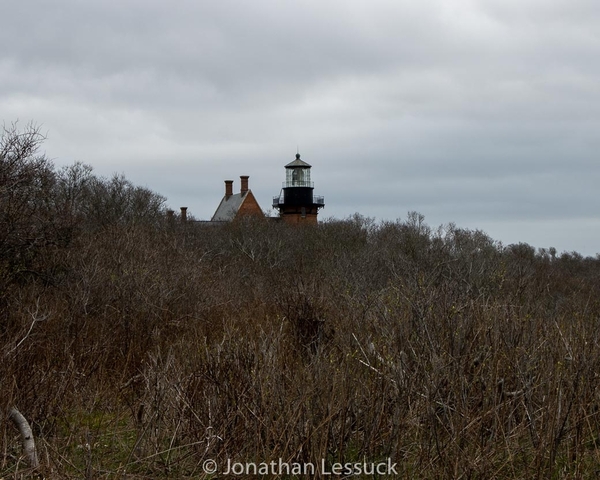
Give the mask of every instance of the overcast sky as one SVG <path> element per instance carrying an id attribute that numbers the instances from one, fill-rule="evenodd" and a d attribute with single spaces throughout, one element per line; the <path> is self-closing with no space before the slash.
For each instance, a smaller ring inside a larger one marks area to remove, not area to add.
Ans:
<path id="1" fill-rule="evenodd" d="M 250 175 L 250 187 L 265 211 L 285 180 L 284 165 L 293 160 L 298 147 L 303 160 L 311 164 L 316 193 L 326 197 L 322 217 L 344 218 L 356 212 L 382 221 L 406 217 L 408 211 L 419 211 L 432 227 L 453 222 L 461 227 L 483 230 L 505 244 L 521 242 L 591 255 L 600 252 L 599 190 L 600 170 L 600 2 L 596 0 L 193 0 L 6 1 L 2 5 L 0 28 L 0 121 L 38 122 L 48 135 L 44 151 L 58 166 L 80 161 L 92 165 L 97 174 L 108 176 L 117 172 L 166 196 L 171 207 L 186 206 L 197 219 L 210 219 L 224 192 L 224 179 L 235 179 L 234 190 L 239 190 L 239 175 Z"/>

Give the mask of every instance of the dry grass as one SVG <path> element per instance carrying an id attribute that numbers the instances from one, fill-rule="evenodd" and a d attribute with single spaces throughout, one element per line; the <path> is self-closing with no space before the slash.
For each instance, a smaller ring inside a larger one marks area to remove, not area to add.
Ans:
<path id="1" fill-rule="evenodd" d="M 204 460 L 255 462 L 334 462 L 379 461 L 390 457 L 398 464 L 399 478 L 487 478 L 594 478 L 598 473 L 598 409 L 600 261 L 567 254 L 557 258 L 524 245 L 503 248 L 481 233 L 448 228 L 433 232 L 417 214 L 405 221 L 378 225 L 361 218 L 327 222 L 316 228 L 294 229 L 268 222 L 245 222 L 223 227 L 133 224 L 81 231 L 68 247 L 49 246 L 38 266 L 45 274 L 4 282 L 2 293 L 0 372 L 3 386 L 0 406 L 5 412 L 14 404 L 32 422 L 46 478 L 207 478 L 202 469 Z M 16 430 L 2 422 L 0 478 L 20 478 L 24 468 Z"/>

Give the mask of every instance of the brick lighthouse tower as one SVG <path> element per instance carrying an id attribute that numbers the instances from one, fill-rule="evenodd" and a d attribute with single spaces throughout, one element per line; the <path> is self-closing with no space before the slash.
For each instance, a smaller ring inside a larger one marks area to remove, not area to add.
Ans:
<path id="1" fill-rule="evenodd" d="M 324 198 L 321 196 L 313 196 L 314 185 L 311 181 L 310 174 L 311 165 L 300 159 L 300 154 L 297 153 L 295 160 L 285 166 L 286 172 L 286 180 L 283 185 L 280 195 L 273 198 L 273 208 L 277 208 L 280 212 L 280 216 L 286 223 L 293 224 L 317 224 L 317 220 L 318 210 L 324 207 Z"/>

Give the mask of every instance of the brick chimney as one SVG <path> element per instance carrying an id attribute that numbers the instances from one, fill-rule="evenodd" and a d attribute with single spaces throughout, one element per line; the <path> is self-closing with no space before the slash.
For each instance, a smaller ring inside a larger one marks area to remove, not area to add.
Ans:
<path id="1" fill-rule="evenodd" d="M 241 182 L 241 187 L 240 192 L 241 194 L 245 194 L 248 190 L 248 182 L 249 176 L 245 175 L 246 176 L 240 176 Z"/>
<path id="2" fill-rule="evenodd" d="M 186 222 L 187 220 L 187 207 L 180 207 L 181 213 L 181 222 Z"/>
<path id="3" fill-rule="evenodd" d="M 226 198 L 228 198 L 233 195 L 233 180 L 225 180 L 225 194 Z"/>

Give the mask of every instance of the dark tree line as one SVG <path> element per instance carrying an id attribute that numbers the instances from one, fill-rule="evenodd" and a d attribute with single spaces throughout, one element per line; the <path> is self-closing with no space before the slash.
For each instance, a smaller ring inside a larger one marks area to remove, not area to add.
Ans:
<path id="1" fill-rule="evenodd" d="M 109 179 L 95 176 L 91 167 L 80 162 L 57 170 L 51 161 L 40 151 L 45 138 L 39 126 L 30 124 L 20 131 L 16 123 L 4 128 L 0 140 L 0 257 L 2 276 L 6 283 L 28 275 L 44 275 L 41 256 L 49 256 L 54 248 L 68 247 L 82 230 L 96 230 L 118 225 L 129 225 L 140 222 L 149 223 L 158 221 L 163 215 L 165 198 L 144 187 L 135 186 L 122 175 L 115 175 Z"/>

